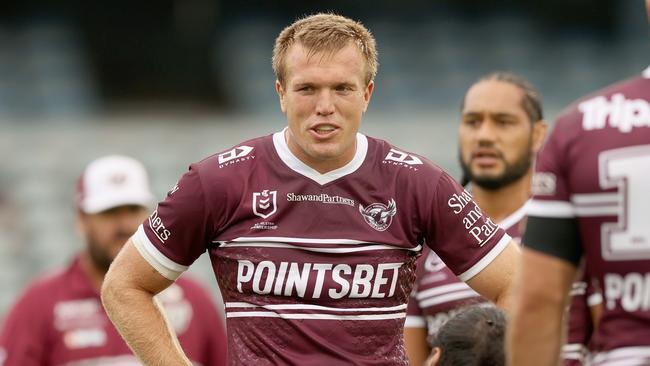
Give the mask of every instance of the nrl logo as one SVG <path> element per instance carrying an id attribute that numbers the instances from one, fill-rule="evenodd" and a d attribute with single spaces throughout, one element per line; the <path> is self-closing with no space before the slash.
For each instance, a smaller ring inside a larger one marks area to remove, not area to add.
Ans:
<path id="1" fill-rule="evenodd" d="M 269 217 L 275 213 L 277 209 L 277 191 L 264 190 L 261 192 L 254 192 L 253 197 L 252 206 L 254 214 L 265 219 Z"/>
<path id="2" fill-rule="evenodd" d="M 360 203 L 359 206 L 359 211 L 367 224 L 378 231 L 384 231 L 391 225 L 393 216 L 397 213 L 396 205 L 394 199 L 390 199 L 386 205 L 379 203 L 373 203 L 364 208 Z"/>

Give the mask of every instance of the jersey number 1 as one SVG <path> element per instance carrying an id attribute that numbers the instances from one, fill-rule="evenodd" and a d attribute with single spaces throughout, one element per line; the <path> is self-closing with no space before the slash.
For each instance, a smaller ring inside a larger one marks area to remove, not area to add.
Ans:
<path id="1" fill-rule="evenodd" d="M 599 156 L 599 181 L 602 189 L 618 188 L 618 223 L 603 223 L 601 227 L 602 250 L 603 258 L 610 260 L 635 260 L 650 259 L 650 145 L 642 145 L 604 151 Z"/>

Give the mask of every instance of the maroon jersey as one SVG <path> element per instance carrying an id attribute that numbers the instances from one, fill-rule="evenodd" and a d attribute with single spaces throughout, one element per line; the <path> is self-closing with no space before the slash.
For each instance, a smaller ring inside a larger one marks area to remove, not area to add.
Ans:
<path id="1" fill-rule="evenodd" d="M 507 246 L 511 238 L 481 213 L 469 194 L 444 172 L 421 157 L 396 149 L 387 143 L 358 134 L 356 155 L 345 167 L 321 175 L 290 153 L 282 131 L 272 135 L 247 141 L 230 150 L 210 157 L 192 166 L 133 237 L 134 243 L 145 259 L 163 275 L 173 279 L 205 251 L 209 252 L 225 304 L 231 363 L 251 365 L 286 364 L 309 365 L 349 364 L 370 365 L 406 365 L 407 361 L 402 335 L 408 297 L 413 283 L 415 262 L 425 243 L 429 244 L 461 279 L 467 280 L 482 270 Z"/>
<path id="2" fill-rule="evenodd" d="M 436 334 L 442 325 L 450 318 L 463 306 L 488 301 L 477 293 L 464 282 L 459 280 L 457 276 L 450 270 L 434 252 L 425 247 L 423 255 L 419 258 L 416 273 L 416 283 L 411 294 L 407 309 L 407 316 L 404 327 L 415 328 L 426 328 L 429 336 Z"/>
<path id="3" fill-rule="evenodd" d="M 577 263 L 581 255 L 585 257 L 593 279 L 602 285 L 604 309 L 600 324 L 591 342 L 595 353 L 593 365 L 634 364 L 650 365 L 650 216 L 646 211 L 650 203 L 650 80 L 646 77 L 637 77 L 606 88 L 580 100 L 562 113 L 538 160 L 533 189 L 535 196 L 529 207 L 529 223 L 525 241 L 526 245 Z M 575 240 L 565 240 L 570 236 L 575 236 Z"/>
<path id="4" fill-rule="evenodd" d="M 53 366 L 58 365 L 75 366 L 112 365 L 129 366 L 141 365 L 109 320 L 101 304 L 99 293 L 92 285 L 76 259 L 68 268 L 43 277 L 32 284 L 13 307 L 4 322 L 0 336 L 0 366 Z M 165 309 L 167 317 L 179 338 L 182 347 L 188 356 L 197 365 L 225 366 L 226 339 L 220 317 L 207 291 L 189 279 L 180 278 L 175 283 L 157 296 Z"/>
<path id="5" fill-rule="evenodd" d="M 567 342 L 563 345 L 561 354 L 564 366 L 578 366 L 587 365 L 590 353 L 589 348 L 594 327 L 591 307 L 602 304 L 602 296 L 598 286 L 593 282 L 583 262 L 580 267 L 579 274 L 580 280 L 573 283 L 570 293 L 571 298 L 568 316 L 567 337 Z"/>
<path id="6" fill-rule="evenodd" d="M 456 276 L 434 252 L 425 248 L 424 253 L 418 260 L 416 272 L 416 280 L 407 309 L 407 316 L 404 327 L 421 328 L 426 328 L 429 336 L 436 334 L 441 326 L 463 306 L 478 303 L 488 302 Z M 522 228 L 525 222 L 525 208 L 522 207 L 497 224 L 502 228 L 517 242 L 521 240 Z"/>

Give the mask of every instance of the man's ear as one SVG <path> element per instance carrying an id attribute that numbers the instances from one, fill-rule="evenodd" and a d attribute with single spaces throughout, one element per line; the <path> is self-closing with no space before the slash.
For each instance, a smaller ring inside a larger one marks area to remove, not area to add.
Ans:
<path id="1" fill-rule="evenodd" d="M 532 139 L 532 144 L 533 154 L 537 154 L 542 147 L 545 141 L 547 135 L 548 125 L 543 119 L 533 124 Z"/>
<path id="2" fill-rule="evenodd" d="M 86 236 L 86 229 L 85 231 L 86 223 L 86 215 L 79 209 L 78 208 L 75 217 L 75 228 L 77 232 L 78 235 L 85 240 Z"/>
<path id="3" fill-rule="evenodd" d="M 280 106 L 283 113 L 286 113 L 285 96 L 286 93 L 282 85 L 279 81 L 280 80 L 276 80 L 275 86 L 277 94 L 278 94 L 280 103 Z"/>
<path id="4" fill-rule="evenodd" d="M 371 80 L 366 87 L 364 91 L 364 95 L 363 96 L 365 103 L 363 111 L 364 113 L 366 112 L 371 98 L 374 90 L 374 81 Z"/>
<path id="5" fill-rule="evenodd" d="M 433 347 L 431 353 L 429 357 L 425 363 L 426 366 L 437 366 L 442 354 L 442 349 L 439 347 Z"/>

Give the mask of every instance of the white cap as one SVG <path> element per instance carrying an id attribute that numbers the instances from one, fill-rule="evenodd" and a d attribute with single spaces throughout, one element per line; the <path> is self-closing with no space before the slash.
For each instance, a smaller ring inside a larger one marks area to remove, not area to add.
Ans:
<path id="1" fill-rule="evenodd" d="M 85 213 L 92 214 L 98 213 L 115 207 L 127 205 L 137 205 L 147 207 L 152 203 L 154 197 L 150 190 L 147 173 L 143 165 L 135 159 L 124 156 L 113 155 L 96 159 L 88 165 L 78 182 L 76 200 L 78 208 Z"/>

